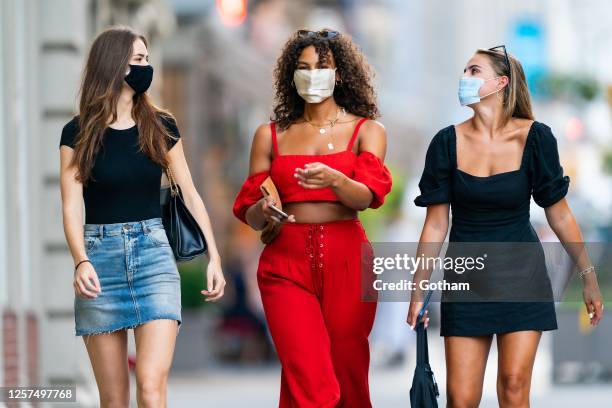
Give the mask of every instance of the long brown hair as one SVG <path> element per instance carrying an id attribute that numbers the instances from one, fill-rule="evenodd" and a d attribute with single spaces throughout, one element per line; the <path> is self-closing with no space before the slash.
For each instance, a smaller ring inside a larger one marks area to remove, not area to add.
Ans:
<path id="1" fill-rule="evenodd" d="M 305 103 L 298 93 L 293 83 L 294 71 L 297 67 L 299 57 L 303 49 L 311 45 L 315 48 L 321 62 L 325 61 L 329 53 L 333 55 L 341 81 L 335 85 L 333 96 L 337 104 L 353 114 L 371 119 L 377 119 L 380 115 L 376 100 L 376 95 L 373 84 L 374 72 L 363 54 L 349 36 L 341 33 L 330 39 L 316 37 L 300 36 L 297 30 L 285 44 L 274 69 L 274 77 L 275 99 L 271 120 L 276 122 L 280 129 L 286 129 L 295 121 L 303 115 Z"/>
<path id="2" fill-rule="evenodd" d="M 504 88 L 503 97 L 503 112 L 504 122 L 509 121 L 513 117 L 534 120 L 528 87 L 524 72 L 520 61 L 509 53 L 507 53 L 510 67 L 509 69 L 503 51 L 479 49 L 475 53 L 487 56 L 491 62 L 494 70 L 498 76 L 509 76 L 509 84 Z"/>
<path id="3" fill-rule="evenodd" d="M 139 38 L 148 46 L 144 36 L 135 32 L 130 27 L 112 27 L 99 34 L 92 44 L 83 73 L 80 91 L 78 126 L 79 130 L 75 140 L 74 154 L 71 164 L 77 166 L 77 179 L 85 185 L 92 178 L 91 174 L 96 155 L 100 149 L 106 128 L 117 119 L 117 105 L 133 51 L 133 44 Z M 172 138 L 161 119 L 174 120 L 170 113 L 154 105 L 146 93 L 137 94 L 133 98 L 132 116 L 136 123 L 139 135 L 139 149 L 156 163 L 166 167 L 167 138 Z"/>

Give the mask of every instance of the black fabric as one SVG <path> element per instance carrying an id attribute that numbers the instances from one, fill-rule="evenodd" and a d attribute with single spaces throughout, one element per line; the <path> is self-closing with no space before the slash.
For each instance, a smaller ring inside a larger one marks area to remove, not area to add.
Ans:
<path id="1" fill-rule="evenodd" d="M 419 321 L 416 328 L 417 334 L 417 362 L 410 391 L 410 399 L 411 407 L 418 408 L 438 408 L 437 399 L 439 395 L 439 389 L 429 362 L 427 336 L 427 330 L 424 326 L 424 323 Z"/>
<path id="2" fill-rule="evenodd" d="M 119 130 L 107 128 L 104 135 L 102 146 L 96 156 L 92 172 L 93 177 L 83 188 L 83 195 L 85 206 L 85 223 L 112 223 L 138 221 L 151 218 L 161 217 L 160 200 L 160 188 L 162 172 L 162 168 L 143 153 L 139 151 L 138 138 L 138 130 L 135 126 L 129 129 Z M 74 148 L 78 131 L 78 118 L 75 117 L 63 127 L 60 144 Z M 173 119 L 163 117 L 162 121 L 172 136 L 179 138 L 180 133 Z M 168 139 L 168 147 L 171 148 L 177 143 L 178 139 Z"/>
<path id="3" fill-rule="evenodd" d="M 188 261 L 204 253 L 209 249 L 203 233 L 184 202 L 180 186 L 171 182 L 171 186 L 167 187 L 161 189 L 161 197 L 162 219 L 171 246 L 176 260 L 181 262 Z"/>
<path id="4" fill-rule="evenodd" d="M 448 134 L 452 129 L 448 127 L 439 131 L 432 140 L 427 150 L 424 169 L 419 184 L 421 194 L 414 201 L 417 206 L 425 207 L 428 205 L 444 203 L 450 203 L 452 191 L 450 183 L 452 174 L 451 160 L 452 154 L 450 150 Z"/>
<path id="5" fill-rule="evenodd" d="M 124 79 L 136 93 L 143 93 L 147 91 L 152 81 L 153 73 L 153 67 L 150 65 L 134 65 L 130 64 L 130 72 Z"/>
<path id="6" fill-rule="evenodd" d="M 530 222 L 530 200 L 532 196 L 537 204 L 543 207 L 550 206 L 564 197 L 568 191 L 569 177 L 563 175 L 563 170 L 560 164 L 556 141 L 549 127 L 537 121 L 532 124 L 527 137 L 519 169 L 483 177 L 475 176 L 457 169 L 455 127 L 450 126 L 438 132 L 429 146 L 422 176 L 419 185 L 421 193 L 414 201 L 419 207 L 449 202 L 452 213 L 452 223 L 449 236 L 449 247 L 446 256 L 456 257 L 463 254 L 453 252 L 453 242 L 515 243 L 520 242 L 530 242 L 539 243 L 539 239 Z M 536 302 L 507 301 L 503 302 L 488 301 L 484 302 L 449 301 L 450 295 L 442 292 L 441 315 L 441 335 L 475 336 L 521 330 L 557 330 L 557 324 L 551 286 L 542 249 L 539 260 L 529 260 L 530 266 L 535 268 L 530 285 L 546 289 L 547 296 Z M 443 278 L 450 282 L 457 274 L 451 270 L 445 270 Z M 507 268 L 521 268 L 522 263 L 514 263 L 501 272 L 508 273 Z M 490 279 L 494 280 L 499 278 L 491 274 Z"/>
<path id="7" fill-rule="evenodd" d="M 560 163 L 556 139 L 551 130 L 547 125 L 538 122 L 536 126 L 538 136 L 532 139 L 531 171 L 533 183 L 532 184 L 532 195 L 536 203 L 541 207 L 547 207 L 557 202 L 567 194 L 570 180 L 568 176 L 564 176 Z"/>

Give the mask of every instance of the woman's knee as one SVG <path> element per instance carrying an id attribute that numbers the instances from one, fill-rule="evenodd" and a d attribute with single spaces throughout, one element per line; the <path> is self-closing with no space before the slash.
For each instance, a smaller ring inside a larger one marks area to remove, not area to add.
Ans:
<path id="1" fill-rule="evenodd" d="M 116 389 L 100 390 L 100 406 L 103 408 L 125 408 L 129 407 L 129 386 Z"/>
<path id="2" fill-rule="evenodd" d="M 452 385 L 447 388 L 447 403 L 449 408 L 476 408 L 479 406 L 481 398 L 481 391 L 465 389 L 465 387 L 461 386 L 453 387 Z"/>
<path id="3" fill-rule="evenodd" d="M 498 391 L 500 402 L 504 402 L 510 404 L 519 404 L 525 402 L 528 398 L 530 383 L 529 376 L 521 373 L 509 373 L 507 374 L 500 374 L 498 380 Z"/>
<path id="4" fill-rule="evenodd" d="M 167 376 L 163 374 L 149 373 L 137 375 L 137 391 L 139 400 L 146 403 L 145 406 L 157 406 L 164 396 L 166 387 Z"/>

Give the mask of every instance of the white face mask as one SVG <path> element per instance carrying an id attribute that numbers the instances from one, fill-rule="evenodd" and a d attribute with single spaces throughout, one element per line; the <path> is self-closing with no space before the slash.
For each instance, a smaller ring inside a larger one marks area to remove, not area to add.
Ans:
<path id="1" fill-rule="evenodd" d="M 335 85 L 335 74 L 336 68 L 332 69 L 315 69 L 311 70 L 303 69 L 298 69 L 294 71 L 294 82 L 298 93 L 307 103 L 319 103 L 331 96 L 333 93 Z"/>

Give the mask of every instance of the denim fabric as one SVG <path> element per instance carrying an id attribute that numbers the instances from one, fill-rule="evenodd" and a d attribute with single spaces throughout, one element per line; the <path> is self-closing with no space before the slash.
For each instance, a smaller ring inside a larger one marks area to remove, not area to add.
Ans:
<path id="1" fill-rule="evenodd" d="M 75 315 L 75 336 L 81 336 L 91 334 L 107 333 L 136 326 L 155 319 L 170 319 L 177 320 L 177 334 L 181 324 L 181 306 L 180 277 L 173 254 L 160 217 L 141 221 L 103 224 L 84 224 L 84 235 L 86 252 L 99 278 L 101 291 L 95 299 L 85 299 L 75 295 L 74 303 Z"/>

